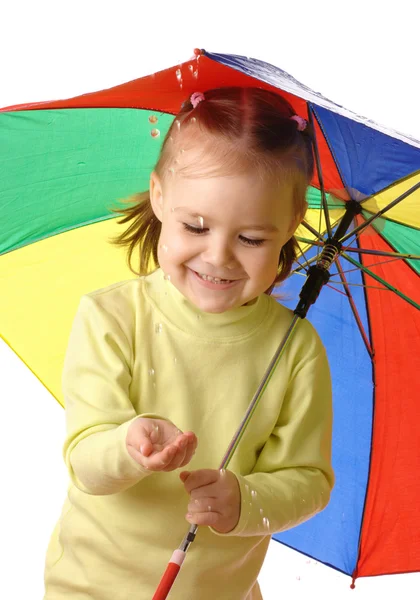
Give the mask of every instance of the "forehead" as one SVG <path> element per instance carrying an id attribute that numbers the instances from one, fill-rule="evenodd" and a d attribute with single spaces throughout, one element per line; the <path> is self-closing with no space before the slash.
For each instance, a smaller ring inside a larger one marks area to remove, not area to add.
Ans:
<path id="1" fill-rule="evenodd" d="M 195 212 L 221 213 L 228 217 L 231 212 L 238 218 L 241 211 L 245 211 L 249 217 L 257 219 L 262 215 L 271 220 L 292 216 L 292 185 L 293 177 L 277 163 L 261 155 L 252 154 L 246 147 L 246 142 L 232 141 L 220 135 L 214 135 L 202 130 L 198 123 L 175 128 L 173 137 L 169 139 L 164 169 L 162 175 L 164 197 L 170 199 L 174 209 L 179 205 L 195 207 Z"/>
<path id="2" fill-rule="evenodd" d="M 164 197 L 169 203 L 172 210 L 178 214 L 187 213 L 196 217 L 210 218 L 214 220 L 224 220 L 230 223 L 246 222 L 250 224 L 271 224 L 277 226 L 282 222 L 292 219 L 292 197 L 290 186 L 275 184 L 269 181 L 265 181 L 252 172 L 226 176 L 221 176 L 189 178 L 175 175 L 164 190 Z"/>

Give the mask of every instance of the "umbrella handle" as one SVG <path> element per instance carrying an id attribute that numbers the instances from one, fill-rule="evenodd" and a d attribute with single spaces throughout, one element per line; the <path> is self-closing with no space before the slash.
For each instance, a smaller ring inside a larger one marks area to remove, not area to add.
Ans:
<path id="1" fill-rule="evenodd" d="M 154 595 L 152 600 L 165 600 L 177 576 L 183 562 L 187 553 L 182 550 L 178 549 L 174 551 L 174 552 L 167 566 L 166 570 Z"/>

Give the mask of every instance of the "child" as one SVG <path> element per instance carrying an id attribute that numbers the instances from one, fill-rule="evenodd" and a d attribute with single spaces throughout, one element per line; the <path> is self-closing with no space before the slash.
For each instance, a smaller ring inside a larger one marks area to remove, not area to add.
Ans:
<path id="1" fill-rule="evenodd" d="M 151 600 L 174 549 L 178 547 L 191 523 L 201 527 L 169 595 L 171 600 L 261 600 L 257 579 L 272 535 L 307 520 L 327 506 L 334 479 L 330 461 L 332 415 L 330 374 L 325 349 L 310 322 L 301 320 L 225 473 L 217 468 L 274 353 L 292 321 L 293 313 L 270 296 L 271 289 L 289 275 L 299 246 L 293 236 L 306 211 L 305 193 L 313 172 L 311 138 L 307 125 L 279 95 L 256 88 L 224 88 L 194 94 L 183 106 L 166 136 L 158 162 L 150 180 L 150 190 L 123 211 L 130 226 L 116 241 L 129 247 L 129 260 L 141 244 L 139 277 L 87 294 L 81 300 L 70 337 L 63 374 L 67 427 L 64 455 L 71 479 L 67 500 L 47 551 L 45 600 Z M 146 275 L 152 259 L 160 268 Z"/>

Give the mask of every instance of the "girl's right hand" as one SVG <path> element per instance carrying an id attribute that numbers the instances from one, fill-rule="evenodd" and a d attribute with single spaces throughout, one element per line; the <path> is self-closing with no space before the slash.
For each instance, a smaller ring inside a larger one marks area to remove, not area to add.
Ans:
<path id="1" fill-rule="evenodd" d="M 137 418 L 130 426 L 127 432 L 126 441 L 127 449 L 130 455 L 138 464 L 151 471 L 170 471 L 183 467 L 189 463 L 197 447 L 197 439 L 194 433 L 190 432 L 183 433 L 172 423 L 166 420 L 150 418 Z"/>

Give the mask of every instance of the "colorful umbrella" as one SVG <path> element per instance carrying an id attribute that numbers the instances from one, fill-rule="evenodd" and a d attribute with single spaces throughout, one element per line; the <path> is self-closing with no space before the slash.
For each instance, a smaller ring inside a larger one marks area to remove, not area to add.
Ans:
<path id="1" fill-rule="evenodd" d="M 333 377 L 334 417 L 333 461 L 337 480 L 328 508 L 306 523 L 274 537 L 278 541 L 355 578 L 374 575 L 420 571 L 420 480 L 417 475 L 420 452 L 420 277 L 420 142 L 386 129 L 335 104 L 301 84 L 279 68 L 248 58 L 197 51 L 191 60 L 158 73 L 105 90 L 66 100 L 9 107 L 0 112 L 0 201 L 2 221 L 0 232 L 0 331 L 3 338 L 61 404 L 61 370 L 70 328 L 81 294 L 133 276 L 126 266 L 124 252 L 107 242 L 120 228 L 110 210 L 117 200 L 147 188 L 150 173 L 157 158 L 161 142 L 182 102 L 193 92 L 224 86 L 259 86 L 283 95 L 301 116 L 312 121 L 316 134 L 317 173 L 308 192 L 309 211 L 297 234 L 302 255 L 281 291 L 287 298 L 281 301 L 294 310 L 308 270 L 326 257 L 339 253 L 329 269 L 330 277 L 308 314 L 327 348 Z M 338 248 L 329 243 L 344 218 L 347 224 Z"/>

